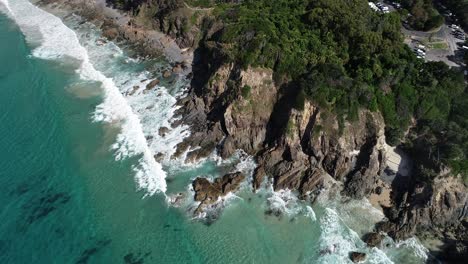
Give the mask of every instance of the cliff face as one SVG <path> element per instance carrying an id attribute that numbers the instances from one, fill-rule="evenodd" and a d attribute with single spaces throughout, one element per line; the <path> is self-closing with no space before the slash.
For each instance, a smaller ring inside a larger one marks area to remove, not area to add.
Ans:
<path id="1" fill-rule="evenodd" d="M 274 80 L 273 70 L 261 68 L 242 68 L 230 61 L 218 42 L 201 42 L 195 53 L 191 94 L 180 102 L 183 106 L 180 111 L 184 121 L 192 127 L 192 135 L 180 145 L 178 153 L 188 150 L 187 160 L 191 161 L 207 156 L 215 149 L 222 157 L 229 157 L 237 148 L 255 156 L 258 165 L 253 176 L 253 186 L 255 190 L 267 179 L 271 180 L 275 189 L 297 190 L 303 199 L 313 198 L 321 189 L 325 173 L 344 183 L 343 194 L 353 198 L 368 197 L 377 191 L 381 177 L 388 165 L 384 132 L 385 124 L 380 113 L 360 109 L 358 121 L 346 122 L 340 127 L 337 117 L 308 101 L 301 107 L 296 107 L 300 92 L 295 83 L 284 80 Z M 390 220 L 377 226 L 378 231 L 384 231 L 396 239 L 403 239 L 436 228 L 443 240 L 451 239 L 458 242 L 450 244 L 440 250 L 450 250 L 462 256 L 467 248 L 459 246 L 466 238 L 467 195 L 466 188 L 458 178 L 441 174 L 432 182 L 421 182 L 411 177 L 398 177 L 387 186 L 391 191 L 390 200 L 391 207 L 385 208 L 385 213 Z M 223 26 L 218 24 L 209 34 L 215 34 Z M 189 146 L 199 147 L 190 151 Z"/>
<path id="2" fill-rule="evenodd" d="M 298 190 L 304 195 L 319 188 L 324 174 L 328 173 L 336 179 L 347 183 L 345 192 L 352 197 L 361 198 L 372 192 L 377 176 L 384 168 L 384 124 L 380 114 L 367 111 L 360 111 L 359 121 L 346 123 L 341 130 L 334 114 L 323 112 L 310 102 L 305 102 L 303 109 L 298 110 L 293 107 L 298 96 L 297 88 L 294 83 L 275 84 L 271 69 L 255 68 L 241 69 L 232 63 L 216 65 L 216 60 L 212 60 L 210 69 L 204 67 L 205 73 L 210 72 L 204 82 L 197 74 L 200 69 L 194 66 L 194 77 L 192 94 L 182 101 L 184 121 L 192 126 L 192 136 L 179 146 L 179 153 L 187 149 L 188 145 L 201 147 L 188 153 L 188 160 L 197 159 L 210 153 L 215 147 L 222 157 L 229 157 L 237 149 L 241 149 L 248 153 L 257 157 L 258 167 L 254 176 L 254 188 L 258 188 L 265 178 L 272 178 L 275 189 L 285 189 Z"/>

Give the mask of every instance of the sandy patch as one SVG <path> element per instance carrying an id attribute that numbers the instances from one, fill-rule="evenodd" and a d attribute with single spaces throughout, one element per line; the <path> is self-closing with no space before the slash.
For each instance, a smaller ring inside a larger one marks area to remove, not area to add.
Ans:
<path id="1" fill-rule="evenodd" d="M 368 198 L 370 203 L 376 208 L 380 210 L 384 209 L 381 207 L 391 207 L 392 205 L 391 194 L 391 190 L 390 186 L 381 180 L 379 178 L 377 185 L 381 189 L 380 194 L 379 194 L 374 191 Z"/>

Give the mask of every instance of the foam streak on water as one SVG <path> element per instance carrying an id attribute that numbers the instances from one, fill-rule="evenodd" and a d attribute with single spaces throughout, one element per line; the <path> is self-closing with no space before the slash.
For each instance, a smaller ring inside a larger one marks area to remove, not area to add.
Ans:
<path id="1" fill-rule="evenodd" d="M 161 165 L 154 160 L 152 153 L 147 144 L 140 121 L 118 89 L 112 79 L 108 78 L 94 67 L 90 60 L 86 49 L 80 43 L 75 32 L 65 26 L 59 18 L 40 9 L 25 0 L 1 0 L 5 5 L 25 35 L 27 40 L 33 45 L 39 45 L 33 51 L 33 56 L 44 59 L 53 60 L 76 60 L 79 64 L 77 71 L 84 80 L 100 82 L 105 95 L 103 103 L 98 106 L 94 115 L 94 120 L 121 125 L 121 131 L 117 138 L 117 142 L 113 146 L 117 153 L 116 158 L 120 159 L 137 155 L 141 155 L 139 165 L 135 166 L 137 184 L 140 189 L 146 189 L 149 195 L 166 191 L 165 173 Z"/>

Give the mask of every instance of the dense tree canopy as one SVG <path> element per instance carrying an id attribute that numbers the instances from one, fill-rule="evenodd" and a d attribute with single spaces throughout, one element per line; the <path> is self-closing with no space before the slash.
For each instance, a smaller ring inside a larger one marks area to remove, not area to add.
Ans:
<path id="1" fill-rule="evenodd" d="M 406 146 L 416 151 L 424 147 L 432 164 L 448 164 L 458 171 L 467 172 L 467 116 L 461 109 L 467 106 L 466 89 L 462 73 L 439 62 L 426 63 L 416 58 L 413 53 L 402 41 L 400 18 L 398 13 L 380 14 L 371 10 L 366 1 L 331 0 L 278 0 L 274 1 L 262 0 L 247 0 L 241 4 L 225 9 L 220 16 L 226 26 L 221 35 L 217 35 L 215 40 L 224 43 L 228 53 L 233 61 L 245 67 L 250 65 L 266 67 L 274 69 L 276 74 L 298 82 L 301 90 L 298 94 L 316 103 L 326 110 L 335 112 L 340 120 L 347 119 L 351 121 L 356 120 L 359 108 L 367 108 L 373 111 L 380 110 L 385 119 L 387 142 L 393 145 L 399 144 L 411 125 Z"/>
<path id="2" fill-rule="evenodd" d="M 444 23 L 444 19 L 442 15 L 440 15 L 438 11 L 434 8 L 432 0 L 400 0 L 401 4 L 410 12 L 410 16 L 408 20 L 412 27 L 418 30 L 430 30 L 436 28 L 440 26 Z"/>
<path id="3" fill-rule="evenodd" d="M 441 0 L 441 1 L 446 7 L 450 9 L 453 14 L 455 14 L 458 19 L 460 24 L 464 27 L 465 30 L 468 30 L 468 0 Z"/>

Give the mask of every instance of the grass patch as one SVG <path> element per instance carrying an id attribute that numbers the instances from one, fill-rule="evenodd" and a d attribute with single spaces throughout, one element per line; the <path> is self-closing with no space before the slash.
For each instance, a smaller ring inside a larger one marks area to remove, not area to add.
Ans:
<path id="1" fill-rule="evenodd" d="M 245 99 L 248 99 L 250 97 L 251 91 L 251 87 L 248 85 L 244 85 L 241 90 L 242 97 Z"/>
<path id="2" fill-rule="evenodd" d="M 442 49 L 444 50 L 448 49 L 448 44 L 445 42 L 437 42 L 435 43 L 429 43 L 428 46 L 432 49 Z"/>

